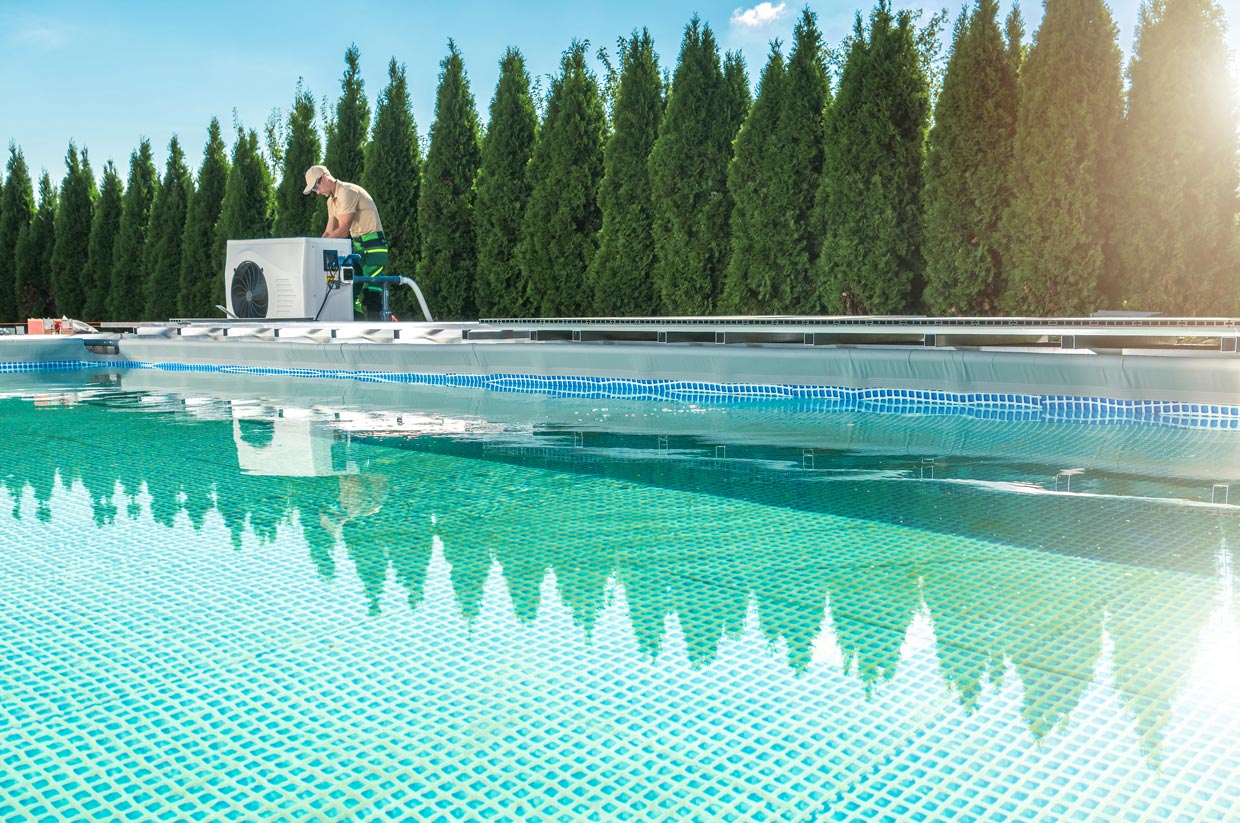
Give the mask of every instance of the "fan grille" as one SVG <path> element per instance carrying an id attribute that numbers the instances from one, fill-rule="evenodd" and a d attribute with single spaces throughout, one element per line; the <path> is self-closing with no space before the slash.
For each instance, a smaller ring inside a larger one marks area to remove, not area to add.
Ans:
<path id="1" fill-rule="evenodd" d="M 268 310 L 268 287 L 262 268 L 251 261 L 244 261 L 235 268 L 231 285 L 232 310 L 237 317 L 245 319 L 266 318 Z"/>

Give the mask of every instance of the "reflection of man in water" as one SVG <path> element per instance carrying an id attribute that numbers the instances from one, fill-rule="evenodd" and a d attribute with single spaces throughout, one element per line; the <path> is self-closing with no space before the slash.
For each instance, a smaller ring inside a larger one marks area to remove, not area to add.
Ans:
<path id="1" fill-rule="evenodd" d="M 350 521 L 377 513 L 382 508 L 387 494 L 388 478 L 381 474 L 349 474 L 339 476 L 339 489 L 338 504 L 322 512 L 320 522 L 324 529 L 331 533 L 337 544 L 341 541 L 345 525 Z"/>
<path id="2" fill-rule="evenodd" d="M 339 503 L 321 514 L 320 524 L 333 536 L 334 545 L 344 542 L 346 549 L 361 582 L 368 605 L 368 612 L 372 617 L 380 613 L 380 598 L 389 563 L 384 541 L 374 529 L 361 524 L 361 520 L 379 512 L 385 501 L 388 488 L 388 477 L 378 474 L 340 475 L 339 480 Z"/>

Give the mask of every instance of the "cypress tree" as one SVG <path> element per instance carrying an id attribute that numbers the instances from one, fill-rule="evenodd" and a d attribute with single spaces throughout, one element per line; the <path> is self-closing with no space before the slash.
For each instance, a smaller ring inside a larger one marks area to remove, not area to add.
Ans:
<path id="1" fill-rule="evenodd" d="M 1127 116 L 1120 135 L 1122 197 L 1115 248 L 1120 262 L 1106 288 L 1113 304 L 1122 305 L 1124 297 L 1135 308 L 1179 315 L 1221 315 L 1237 308 L 1238 269 L 1232 251 L 1235 235 L 1237 173 L 1236 106 L 1229 72 L 1222 11 L 1212 0 L 1155 0 L 1142 7 L 1129 75 Z"/>
<path id="2" fill-rule="evenodd" d="M 414 276 L 420 243 L 417 222 L 417 206 L 421 180 L 421 154 L 409 97 L 405 67 L 392 59 L 388 69 L 389 83 L 379 97 L 372 139 L 366 150 L 362 185 L 373 197 L 379 210 L 390 251 L 385 274 Z M 414 316 L 412 297 L 407 289 L 400 289 L 395 292 L 392 306 L 399 315 Z"/>
<path id="3" fill-rule="evenodd" d="M 105 165 L 99 197 L 94 213 L 89 242 L 87 265 L 83 277 L 84 298 L 82 312 L 83 317 L 89 320 L 100 320 L 104 315 L 104 308 L 111 276 L 115 245 L 119 230 L 124 194 L 123 183 L 113 162 L 109 160 Z"/>
<path id="4" fill-rule="evenodd" d="M 178 138 L 174 135 L 170 141 L 165 173 L 153 201 L 149 235 L 144 254 L 144 268 L 146 272 L 144 320 L 165 320 L 177 314 L 183 239 L 189 200 L 192 195 L 192 182 Z"/>
<path id="5" fill-rule="evenodd" d="M 724 93 L 724 113 L 723 121 L 726 125 L 729 142 L 735 138 L 746 118 L 752 102 L 746 63 L 742 54 L 738 51 L 728 51 L 724 58 L 722 70 Z"/>
<path id="6" fill-rule="evenodd" d="M 552 80 L 550 96 L 528 170 L 530 196 L 524 217 L 518 256 L 529 297 L 543 317 L 586 315 L 593 302 L 593 292 L 585 278 L 596 249 L 601 217 L 598 201 L 598 187 L 603 175 L 604 116 L 601 96 L 595 76 L 585 63 L 585 43 L 575 41 L 563 55 L 559 75 Z"/>
<path id="7" fill-rule="evenodd" d="M 780 139 L 788 165 L 787 175 L 790 199 L 787 207 L 793 230 L 789 260 L 795 283 L 789 290 L 792 297 L 786 310 L 794 313 L 812 313 L 818 310 L 818 299 L 811 274 L 819 256 L 819 238 L 812 225 L 814 199 L 820 182 L 825 158 L 825 117 L 831 101 L 830 87 L 825 59 L 825 47 L 816 17 L 807 7 L 795 28 L 793 46 L 788 63 L 788 92 L 779 125 Z"/>
<path id="8" fill-rule="evenodd" d="M 55 239 L 55 219 L 58 198 L 56 189 L 52 184 L 48 173 L 44 170 L 39 183 L 38 207 L 28 227 L 20 232 L 15 255 L 14 272 L 19 318 L 32 318 L 47 317 L 51 312 L 51 262 Z"/>
<path id="9" fill-rule="evenodd" d="M 1019 78 L 1020 69 L 1023 63 L 1026 52 L 1023 42 L 1024 32 L 1024 25 L 1022 16 L 1018 5 L 1014 4 L 1005 21 L 1005 38 L 1010 66 L 1014 77 Z"/>
<path id="10" fill-rule="evenodd" d="M 809 314 L 817 309 L 817 296 L 811 270 L 817 255 L 817 236 L 811 229 L 813 198 L 821 177 L 824 153 L 824 114 L 830 98 L 822 40 L 814 14 L 806 9 L 795 27 L 793 47 L 777 91 L 778 104 L 758 98 L 736 140 L 728 184 L 735 202 L 732 220 L 732 254 L 729 263 L 724 309 L 736 313 Z M 767 86 L 766 73 L 772 70 L 769 63 L 761 86 Z"/>
<path id="11" fill-rule="evenodd" d="M 721 298 L 731 251 L 731 223 L 734 204 L 727 183 L 728 168 L 734 155 L 734 142 L 749 112 L 752 102 L 746 62 L 740 51 L 730 51 L 725 54 L 722 67 L 724 110 L 721 137 L 726 140 L 726 149 L 723 164 L 724 181 L 723 197 L 724 225 L 721 245 L 724 256 L 720 262 L 715 297 L 716 303 Z"/>
<path id="12" fill-rule="evenodd" d="M 476 317 L 474 298 L 474 280 L 477 264 L 476 243 L 473 228 L 474 183 L 481 161 L 477 114 L 460 53 L 453 41 L 449 40 L 449 53 L 442 61 L 433 123 L 418 207 L 421 244 L 417 280 L 433 312 L 442 319 L 464 319 Z"/>
<path id="13" fill-rule="evenodd" d="M 0 192 L 0 252 L 10 263 L 0 267 L 0 320 L 16 321 L 23 318 L 18 311 L 18 296 L 15 265 L 18 240 L 23 231 L 27 231 L 35 213 L 33 190 L 29 173 L 22 151 L 10 142 L 10 154 L 7 164 L 3 188 Z"/>
<path id="14" fill-rule="evenodd" d="M 733 314 L 786 314 L 790 303 L 788 290 L 794 283 L 787 256 L 792 239 L 786 207 L 788 200 L 785 147 L 780 144 L 780 118 L 788 93 L 788 80 L 779 41 L 773 41 L 768 59 L 759 83 L 758 95 L 736 139 L 728 177 L 729 191 L 734 203 L 731 219 L 731 248 L 720 311 Z"/>
<path id="15" fill-rule="evenodd" d="M 143 285 L 145 281 L 143 266 L 143 257 L 157 180 L 149 140 L 143 138 L 138 149 L 132 153 L 117 238 L 114 247 L 110 281 L 104 308 L 107 316 L 114 320 L 135 320 L 139 318 L 144 307 Z"/>
<path id="16" fill-rule="evenodd" d="M 274 194 L 269 171 L 261 153 L 257 134 L 253 129 L 247 132 L 238 128 L 219 219 L 214 238 L 216 259 L 225 260 L 227 240 L 270 237 L 274 202 Z"/>
<path id="17" fill-rule="evenodd" d="M 928 86 L 916 46 L 913 21 L 909 12 L 892 13 L 889 0 L 881 0 L 871 14 L 869 32 L 865 31 L 858 13 L 836 97 L 826 121 L 828 151 L 814 213 L 823 241 L 817 274 L 820 303 L 830 312 L 854 314 L 906 312 L 917 302 L 923 274 L 921 204 L 923 145 L 929 110 Z"/>
<path id="18" fill-rule="evenodd" d="M 336 179 L 360 183 L 365 164 L 365 151 L 370 128 L 370 107 L 364 93 L 364 83 L 360 74 L 360 49 L 352 43 L 345 53 L 346 66 L 341 82 L 341 94 L 338 99 L 334 118 L 326 124 L 326 138 L 325 163 Z"/>
<path id="19" fill-rule="evenodd" d="M 334 114 L 326 117 L 325 128 L 326 141 L 324 162 L 336 179 L 359 183 L 364 170 L 365 152 L 370 126 L 370 113 L 369 104 L 364 94 L 364 82 L 360 75 L 360 51 L 354 43 L 345 52 L 346 67 L 341 80 L 341 91 Z M 324 230 L 327 221 L 326 198 L 314 196 L 310 198 L 314 204 L 315 214 L 312 234 L 318 236 Z"/>
<path id="20" fill-rule="evenodd" d="M 1100 288 L 1108 261 L 1108 241 L 1114 216 L 1115 141 L 1122 113 L 1120 54 L 1116 41 L 1116 28 L 1103 0 L 1048 0 L 1034 44 L 1021 68 L 1012 183 L 1014 200 L 1004 216 L 1006 289 L 1000 299 L 1003 310 L 1015 314 L 1086 315 L 1101 303 Z"/>
<path id="21" fill-rule="evenodd" d="M 281 160 L 281 178 L 276 191 L 275 217 L 272 234 L 277 237 L 319 236 L 322 232 L 315 230 L 315 219 L 321 198 L 303 195 L 304 173 L 309 167 L 318 163 L 321 155 L 321 144 L 315 124 L 315 105 L 311 94 L 303 88 L 299 78 L 292 107 L 286 121 L 286 142 Z"/>
<path id="22" fill-rule="evenodd" d="M 229 164 L 218 120 L 212 117 L 208 130 L 208 137 L 199 169 L 197 186 L 192 195 L 188 206 L 183 241 L 178 299 L 178 314 L 187 317 L 211 317 L 219 315 L 215 305 L 223 305 L 224 291 L 222 274 L 224 262 L 223 257 L 216 254 L 214 238 L 229 173 Z"/>
<path id="23" fill-rule="evenodd" d="M 602 220 L 598 247 L 588 278 L 594 289 L 594 312 L 604 316 L 648 316 L 657 313 L 659 303 L 653 280 L 654 256 L 652 233 L 653 208 L 648 163 L 663 111 L 663 88 L 657 58 L 649 32 L 644 29 L 619 44 L 621 67 L 613 114 L 613 130 L 607 143 L 604 156 L 604 176 L 598 193 Z"/>
<path id="24" fill-rule="evenodd" d="M 995 313 L 1003 284 L 1002 245 L 997 229 L 1012 197 L 1010 182 L 1017 111 L 1016 80 L 1008 47 L 999 31 L 996 0 L 979 0 L 970 16 L 961 16 L 928 140 L 926 171 L 925 206 L 926 309 L 933 314 L 978 315 Z"/>
<path id="25" fill-rule="evenodd" d="M 51 264 L 51 280 L 54 311 L 63 315 L 80 316 L 84 298 L 83 277 L 87 263 L 94 204 L 97 197 L 96 184 L 85 147 L 80 154 L 71 142 L 66 157 L 67 173 L 62 182 L 59 204 L 56 212 L 55 241 Z"/>
<path id="26" fill-rule="evenodd" d="M 734 129 L 731 120 L 738 114 L 737 97 L 726 90 L 713 32 L 694 15 L 686 29 L 658 137 L 650 155 L 649 165 L 654 211 L 652 226 L 655 254 L 654 279 L 664 313 L 675 315 L 710 314 L 718 298 L 729 246 L 728 228 L 730 201 L 727 191 L 727 172 Z"/>
<path id="27" fill-rule="evenodd" d="M 518 317 L 535 314 L 535 305 L 525 287 L 516 255 L 522 223 L 531 188 L 526 172 L 536 139 L 537 117 L 530 91 L 530 80 L 521 51 L 509 47 L 500 61 L 501 71 L 490 107 L 486 135 L 482 145 L 481 163 L 477 179 L 474 221 L 478 261 L 476 284 L 476 303 L 481 316 Z"/>

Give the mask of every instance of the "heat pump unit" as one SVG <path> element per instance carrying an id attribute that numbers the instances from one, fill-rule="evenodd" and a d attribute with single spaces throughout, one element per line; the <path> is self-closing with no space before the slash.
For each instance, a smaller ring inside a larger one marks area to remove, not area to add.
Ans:
<path id="1" fill-rule="evenodd" d="M 240 319 L 258 319 L 350 321 L 354 318 L 352 287 L 328 289 L 323 252 L 332 250 L 340 259 L 351 252 L 351 242 L 347 239 L 303 238 L 228 240 L 225 267 L 225 286 L 228 312 Z"/>

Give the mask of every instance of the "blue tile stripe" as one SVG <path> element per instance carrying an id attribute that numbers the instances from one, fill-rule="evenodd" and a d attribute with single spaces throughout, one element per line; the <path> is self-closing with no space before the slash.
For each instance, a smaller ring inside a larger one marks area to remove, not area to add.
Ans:
<path id="1" fill-rule="evenodd" d="M 9 362 L 0 362 L 0 374 L 10 373 L 56 372 L 80 370 L 99 367 L 99 362 L 72 360 L 66 361 Z"/>
<path id="2" fill-rule="evenodd" d="M 1136 423 L 1180 428 L 1240 430 L 1240 406 L 1200 404 L 1175 401 L 1131 400 L 1055 395 L 1044 396 L 1013 393 L 961 393 L 941 391 L 779 384 L 775 385 L 575 376 L 436 374 L 130 362 L 107 363 L 107 368 L 141 368 L 177 371 L 267 375 L 327 379 L 350 379 L 363 382 L 428 385 L 589 399 L 676 400 L 703 403 L 725 403 L 782 398 L 825 400 L 824 410 L 859 411 L 900 414 L 961 415 L 979 419 L 1019 421 L 1063 421 L 1097 423 Z M 101 368 L 98 361 L 0 362 L 0 373 L 69 371 Z"/>

